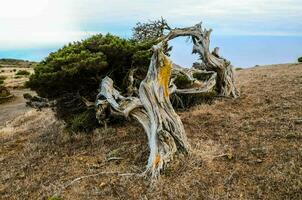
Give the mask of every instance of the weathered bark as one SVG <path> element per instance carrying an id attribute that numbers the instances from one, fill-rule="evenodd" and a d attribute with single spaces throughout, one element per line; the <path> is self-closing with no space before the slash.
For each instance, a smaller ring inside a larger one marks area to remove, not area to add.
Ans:
<path id="1" fill-rule="evenodd" d="M 162 169 L 173 159 L 174 155 L 178 152 L 188 153 L 191 150 L 180 118 L 173 109 L 169 96 L 173 93 L 186 94 L 194 94 L 212 91 L 215 85 L 219 95 L 237 97 L 238 92 L 235 86 L 232 68 L 229 62 L 218 55 L 218 47 L 211 54 L 209 51 L 209 41 L 210 31 L 201 28 L 201 23 L 192 27 L 180 29 L 173 29 L 167 36 L 163 37 L 159 43 L 152 48 L 153 54 L 146 77 L 140 84 L 139 89 L 135 88 L 133 82 L 133 76 L 134 70 L 129 72 L 128 83 L 129 81 L 128 93 L 129 97 L 124 97 L 114 88 L 112 79 L 105 77 L 102 81 L 101 86 L 101 90 L 96 100 L 97 119 L 103 124 L 109 115 L 115 115 L 134 118 L 140 122 L 144 129 L 147 135 L 150 152 L 148 163 L 146 167 L 146 173 L 153 177 L 157 177 Z M 168 41 L 179 36 L 191 36 L 194 44 L 192 53 L 198 53 L 204 63 L 202 69 L 193 68 L 189 69 L 178 67 L 173 67 L 172 63 L 168 57 L 163 52 Z M 178 77 L 182 77 L 186 82 L 185 86 L 178 87 L 175 82 Z"/>
<path id="2" fill-rule="evenodd" d="M 113 82 L 109 77 L 103 78 L 101 85 L 101 91 L 98 97 L 96 104 L 98 112 L 98 118 L 102 120 L 102 115 L 109 106 L 112 114 L 122 115 L 126 117 L 130 116 L 137 119 L 142 125 L 147 135 L 150 153 L 146 169 L 146 173 L 149 174 L 153 177 L 157 177 L 162 169 L 170 162 L 177 151 L 181 152 L 188 153 L 190 149 L 185 133 L 184 128 L 179 116 L 176 113 L 173 108 L 169 98 L 169 85 L 172 68 L 172 63 L 166 55 L 162 52 L 163 44 L 161 43 L 153 47 L 153 54 L 146 78 L 141 82 L 139 90 L 139 98 L 135 97 L 123 97 L 113 86 Z"/>
<path id="3" fill-rule="evenodd" d="M 204 64 L 203 67 L 208 71 L 214 71 L 217 73 L 216 82 L 216 88 L 218 95 L 230 97 L 234 97 L 235 98 L 239 96 L 239 93 L 236 87 L 235 82 L 233 68 L 229 61 L 223 58 L 219 54 L 219 49 L 220 48 L 216 47 L 213 52 L 210 52 L 209 45 L 210 47 L 210 35 L 212 30 L 207 30 L 202 28 L 201 23 L 194 26 L 186 28 L 180 28 L 172 29 L 169 34 L 162 38 L 163 41 L 168 41 L 177 37 L 184 36 L 188 36 L 192 37 L 193 43 L 193 53 L 199 53 L 200 57 Z"/>

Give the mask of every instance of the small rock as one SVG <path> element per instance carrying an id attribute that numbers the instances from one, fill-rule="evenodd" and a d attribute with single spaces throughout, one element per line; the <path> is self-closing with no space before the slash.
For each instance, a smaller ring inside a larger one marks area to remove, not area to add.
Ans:
<path id="1" fill-rule="evenodd" d="M 262 163 L 264 161 L 260 159 L 257 159 L 256 162 L 258 163 Z"/>
<path id="2" fill-rule="evenodd" d="M 105 186 L 106 184 L 107 183 L 103 182 L 99 184 L 99 188 L 100 186 L 101 188 Z"/>

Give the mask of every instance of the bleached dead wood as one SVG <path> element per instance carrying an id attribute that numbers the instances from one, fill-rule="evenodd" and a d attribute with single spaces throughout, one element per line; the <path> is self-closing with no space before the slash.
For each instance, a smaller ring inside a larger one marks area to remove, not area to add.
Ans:
<path id="1" fill-rule="evenodd" d="M 162 169 L 172 160 L 174 155 L 177 151 L 181 152 L 188 153 L 190 149 L 184 129 L 183 125 L 179 117 L 174 110 L 170 101 L 169 96 L 170 92 L 169 87 L 170 78 L 172 70 L 172 63 L 168 57 L 163 52 L 163 43 L 159 43 L 158 45 L 153 46 L 153 54 L 147 75 L 140 85 L 139 92 L 139 97 L 123 97 L 113 86 L 113 81 L 109 77 L 103 78 L 101 85 L 101 90 L 96 103 L 99 117 L 107 109 L 109 108 L 111 113 L 119 115 L 121 114 L 126 117 L 131 117 L 137 119 L 142 125 L 147 135 L 150 153 L 145 172 L 153 177 L 157 177 Z"/>
<path id="2" fill-rule="evenodd" d="M 193 94 L 204 93 L 212 91 L 216 84 L 216 76 L 217 76 L 216 72 L 210 71 L 201 70 L 193 68 L 187 69 L 189 68 L 184 68 L 176 67 L 178 68 L 173 68 L 171 81 L 170 82 L 170 93 L 187 94 Z M 176 79 L 181 76 L 186 77 L 186 79 L 191 82 L 190 83 L 188 87 L 183 88 L 178 88 L 174 83 L 175 79 Z"/>
<path id="3" fill-rule="evenodd" d="M 208 30 L 202 27 L 202 22 L 194 26 L 185 28 L 180 28 L 172 29 L 169 34 L 160 39 L 164 42 L 166 42 L 180 36 L 188 36 L 192 38 L 193 44 L 193 53 L 199 54 L 200 58 L 204 64 L 205 69 L 208 71 L 214 71 L 217 73 L 216 82 L 216 89 L 218 94 L 222 96 L 231 97 L 235 98 L 239 96 L 239 93 L 236 87 L 235 82 L 233 67 L 229 61 L 219 55 L 219 48 L 217 47 L 210 53 L 210 36 L 212 29 Z"/>

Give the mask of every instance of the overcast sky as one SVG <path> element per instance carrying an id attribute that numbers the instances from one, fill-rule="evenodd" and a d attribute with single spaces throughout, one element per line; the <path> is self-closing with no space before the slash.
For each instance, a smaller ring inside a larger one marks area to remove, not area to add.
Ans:
<path id="1" fill-rule="evenodd" d="M 138 21 L 145 21 L 148 19 L 154 19 L 164 15 L 173 26 L 192 25 L 203 20 L 207 26 L 212 27 L 217 34 L 225 35 L 302 35 L 302 5 L 301 0 L 192 0 L 92 0 L 1 0 L 0 13 L 0 48 L 4 49 L 11 48 L 27 47 L 51 45 L 55 45 L 82 38 L 86 35 L 92 34 L 96 32 L 113 32 L 121 36 L 125 37 L 129 36 L 131 27 Z"/>
<path id="2" fill-rule="evenodd" d="M 302 36 L 302 5 L 301 0 L 56 0 L 55 0 L 0 0 L 0 50 L 53 47 L 57 47 L 71 41 L 78 40 L 96 33 L 105 33 L 110 32 L 123 37 L 129 37 L 131 34 L 131 28 L 139 21 L 145 21 L 149 19 L 156 19 L 162 16 L 168 20 L 172 27 L 190 26 L 195 24 L 202 20 L 208 28 L 213 28 L 216 35 L 233 35 Z"/>

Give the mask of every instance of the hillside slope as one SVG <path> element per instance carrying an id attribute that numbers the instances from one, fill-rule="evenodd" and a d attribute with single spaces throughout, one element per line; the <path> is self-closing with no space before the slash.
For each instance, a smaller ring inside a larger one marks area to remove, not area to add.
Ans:
<path id="1" fill-rule="evenodd" d="M 0 69 L 1 67 L 14 68 L 32 68 L 38 63 L 31 61 L 17 59 L 1 58 L 0 61 Z"/>
<path id="2" fill-rule="evenodd" d="M 238 85 L 241 91 L 241 97 L 235 100 L 229 99 L 217 99 L 211 104 L 205 104 L 193 107 L 186 111 L 179 113 L 184 123 L 193 152 L 189 157 L 180 156 L 172 162 L 170 166 L 161 177 L 157 184 L 150 187 L 148 180 L 136 175 L 120 176 L 113 172 L 125 173 L 132 172 L 137 173 L 143 171 L 148 154 L 148 148 L 143 130 L 135 123 L 112 127 L 106 130 L 100 129 L 87 136 L 81 135 L 70 135 L 63 131 L 61 122 L 56 121 L 51 110 L 37 111 L 31 111 L 15 119 L 0 129 L 0 199 L 46 199 L 58 191 L 63 199 L 302 199 L 302 64 L 288 64 L 253 68 L 236 71 Z M 74 178 L 97 173 L 101 174 L 75 182 L 61 191 L 61 187 L 68 185 Z M 119 158 L 114 160 L 108 158 Z"/>

